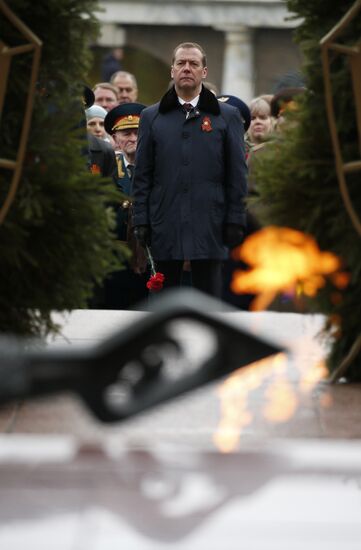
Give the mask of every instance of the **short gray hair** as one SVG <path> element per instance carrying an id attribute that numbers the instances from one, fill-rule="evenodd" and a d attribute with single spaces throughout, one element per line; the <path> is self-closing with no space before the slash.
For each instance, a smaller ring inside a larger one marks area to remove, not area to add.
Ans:
<path id="1" fill-rule="evenodd" d="M 138 89 L 137 81 L 134 75 L 134 74 L 131 73 L 126 71 L 117 71 L 111 75 L 110 82 L 112 84 L 114 84 L 115 79 L 119 76 L 122 77 L 129 77 L 131 80 L 135 88 Z"/>

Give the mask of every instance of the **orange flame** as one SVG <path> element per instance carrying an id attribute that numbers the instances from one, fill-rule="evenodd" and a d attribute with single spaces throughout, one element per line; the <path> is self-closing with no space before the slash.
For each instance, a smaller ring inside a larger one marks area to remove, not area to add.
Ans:
<path id="1" fill-rule="evenodd" d="M 289 364 L 286 354 L 281 353 L 252 364 L 233 373 L 218 387 L 218 394 L 220 399 L 221 411 L 219 424 L 213 438 L 216 447 L 222 452 L 227 453 L 235 450 L 245 429 L 257 420 L 256 416 L 260 414 L 265 421 L 275 423 L 285 423 L 295 414 L 300 404 L 301 395 L 309 394 L 316 385 L 329 374 L 323 360 L 316 357 L 321 351 L 312 339 L 303 338 L 295 344 L 293 362 L 300 374 L 299 379 L 290 381 L 286 377 Z M 252 393 L 257 390 L 261 393 L 259 400 L 264 403 L 262 410 L 258 406 L 256 414 L 250 410 L 250 404 Z M 331 396 L 326 392 L 319 396 L 320 404 L 323 408 L 331 405 Z M 310 357 L 315 357 L 315 361 L 309 361 Z"/>
<path id="2" fill-rule="evenodd" d="M 217 447 L 223 452 L 231 452 L 237 445 L 239 440 L 240 434 L 244 428 L 252 422 L 253 416 L 248 410 L 248 398 L 251 392 L 260 386 L 265 379 L 269 376 L 272 371 L 273 366 L 279 361 L 284 361 L 285 355 L 281 353 L 274 356 L 270 359 L 268 358 L 255 362 L 248 366 L 238 370 L 233 373 L 223 382 L 218 389 L 221 405 L 221 419 L 217 431 L 214 435 L 213 440 Z"/>
<path id="3" fill-rule="evenodd" d="M 298 405 L 298 400 L 292 387 L 288 381 L 284 378 L 270 385 L 265 395 L 268 400 L 264 407 L 263 413 L 265 418 L 273 422 L 285 422 L 294 415 Z"/>
<path id="4" fill-rule="evenodd" d="M 252 268 L 246 271 L 235 271 L 231 285 L 232 291 L 236 293 L 253 293 L 258 294 L 251 306 L 251 310 L 258 310 L 265 309 L 274 299 L 279 291 L 297 293 L 301 292 L 308 296 L 315 296 L 320 288 L 324 286 L 326 281 L 325 276 L 332 274 L 332 282 L 339 288 L 345 288 L 349 279 L 347 273 L 337 272 L 342 262 L 337 256 L 329 252 L 321 252 L 315 240 L 310 236 L 296 230 L 285 227 L 268 226 L 258 231 L 249 236 L 233 253 L 234 259 L 240 259 L 247 263 Z"/>
<path id="5" fill-rule="evenodd" d="M 304 294 L 312 297 L 326 284 L 326 275 L 338 289 L 343 290 L 349 283 L 349 274 L 339 271 L 341 260 L 331 252 L 321 252 L 315 240 L 307 234 L 289 228 L 270 226 L 250 235 L 241 246 L 234 251 L 233 256 L 246 262 L 251 268 L 247 271 L 235 271 L 231 285 L 232 290 L 236 293 L 253 293 L 257 295 L 250 309 L 257 310 L 266 308 L 274 299 L 279 291 L 290 292 L 297 296 Z M 290 383 L 287 377 L 288 362 L 286 354 L 280 354 L 253 364 L 234 373 L 222 384 L 218 391 L 221 402 L 221 419 L 213 441 L 222 452 L 230 452 L 237 447 L 242 431 L 255 420 L 255 414 L 249 410 L 249 401 L 252 394 L 257 388 L 263 392 L 262 398 L 263 406 L 261 413 L 266 421 L 276 423 L 287 422 L 296 412 L 302 396 L 309 393 L 328 373 L 323 358 L 318 357 L 321 351 L 314 340 L 305 337 L 290 344 L 294 353 L 293 362 L 299 374 L 299 379 Z M 335 314 L 329 321 L 333 327 L 333 338 L 340 329 L 340 320 Z M 332 402 L 329 394 L 324 393 L 319 396 L 321 406 L 329 406 Z M 336 305 L 343 298 L 340 291 L 332 293 L 331 299 Z"/>

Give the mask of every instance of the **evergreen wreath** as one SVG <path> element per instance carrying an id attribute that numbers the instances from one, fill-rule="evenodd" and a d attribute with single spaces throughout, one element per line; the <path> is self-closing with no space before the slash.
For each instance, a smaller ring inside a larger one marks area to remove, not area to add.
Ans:
<path id="1" fill-rule="evenodd" d="M 353 5 L 355 0 L 338 0 L 331 3 L 327 0 L 287 0 L 288 9 L 303 21 L 295 32 L 295 38 L 303 53 L 303 72 L 307 89 L 299 101 L 299 109 L 288 114 L 288 123 L 277 139 L 267 146 L 267 151 L 258 159 L 254 168 L 259 196 L 255 204 L 265 224 L 275 224 L 301 230 L 313 236 L 322 250 L 332 251 L 343 259 L 344 267 L 351 275 L 350 284 L 336 300 L 334 287 L 329 282 L 308 304 L 309 310 L 327 315 L 326 334 L 330 335 L 332 344 L 328 360 L 328 367 L 331 373 L 335 371 L 359 337 L 361 325 L 361 265 L 360 240 L 342 201 L 335 169 L 335 163 L 326 111 L 320 41 L 338 22 Z M 334 101 L 336 106 L 337 122 L 344 156 L 349 160 L 359 158 L 356 115 L 349 67 L 343 56 L 335 56 L 332 63 Z M 347 181 L 351 199 L 356 212 L 361 212 L 361 197 L 360 172 L 348 175 Z M 345 44 L 353 45 L 361 39 L 361 18 L 357 17 L 342 38 Z M 357 352 L 347 370 L 347 380 L 361 381 L 361 355 Z"/>
<path id="2" fill-rule="evenodd" d="M 108 206 L 119 197 L 111 179 L 92 175 L 87 166 L 87 143 L 84 123 L 83 88 L 91 62 L 90 41 L 98 35 L 98 24 L 94 14 L 97 4 L 95 0 L 39 0 L 35 3 L 29 0 L 12 0 L 10 8 L 43 43 L 40 71 L 26 156 L 16 197 L 4 221 L 0 226 L 0 332 L 40 336 L 56 329 L 51 319 L 51 312 L 86 307 L 96 283 L 100 283 L 108 273 L 121 267 L 125 251 L 114 238 L 114 215 Z M 13 59 L 1 122 L 0 146 L 3 158 L 15 158 L 25 107 L 31 64 L 31 54 L 22 54 Z M 22 38 L 12 24 L 1 16 L 1 39 L 10 46 L 22 44 Z M 0 205 L 6 195 L 11 175 L 8 170 L 0 169 Z"/>

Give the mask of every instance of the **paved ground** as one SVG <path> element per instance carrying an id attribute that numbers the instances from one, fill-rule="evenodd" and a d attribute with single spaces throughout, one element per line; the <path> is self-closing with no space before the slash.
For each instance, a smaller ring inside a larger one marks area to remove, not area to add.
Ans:
<path id="1" fill-rule="evenodd" d="M 245 369 L 238 371 L 221 383 L 213 383 L 127 421 L 111 426 L 96 421 L 79 400 L 69 394 L 3 407 L 0 416 L 0 475 L 0 548 L 16 550 L 118 550 L 119 546 L 128 550 L 176 549 L 183 550 L 240 550 L 359 550 L 361 537 L 360 456 L 361 386 L 341 384 L 332 387 L 322 380 L 322 362 L 328 347 L 317 336 L 323 324 L 323 317 L 284 313 L 240 313 L 224 314 L 229 321 L 289 349 L 288 356 L 277 355 Z M 64 324 L 62 335 L 50 346 L 89 346 L 131 323 L 136 323 L 147 313 L 131 312 L 74 311 Z M 208 333 L 184 323 L 176 328 L 187 352 L 186 368 L 209 351 L 211 344 Z M 175 361 L 171 370 L 174 375 L 179 367 Z M 236 451 L 224 455 L 215 449 Z"/>
<path id="2" fill-rule="evenodd" d="M 110 426 L 96 421 L 79 400 L 70 394 L 10 405 L 2 408 L 0 415 L 0 429 L 3 433 L 62 434 L 73 434 L 83 440 L 114 439 L 130 448 L 151 444 L 153 440 L 182 444 L 201 449 L 227 448 L 240 449 L 244 443 L 274 438 L 359 438 L 361 434 L 361 386 L 344 384 L 330 385 L 324 381 L 315 381 L 322 373 L 322 362 L 327 350 L 326 344 L 317 336 L 323 324 L 323 317 L 290 313 L 262 312 L 258 313 L 241 312 L 222 314 L 239 326 L 248 326 L 255 333 L 287 346 L 292 351 L 288 359 L 273 358 L 233 376 L 234 383 L 230 390 L 228 384 L 213 383 L 209 385 L 125 422 Z M 67 346 L 75 344 L 88 346 L 129 324 L 137 322 L 145 313 L 141 312 L 77 310 L 65 319 L 59 317 L 63 326 L 62 334 L 48 345 Z M 202 336 L 195 330 L 185 330 L 183 338 L 189 350 L 196 355 L 202 348 Z M 224 412 L 226 404 L 233 403 L 233 411 Z"/>

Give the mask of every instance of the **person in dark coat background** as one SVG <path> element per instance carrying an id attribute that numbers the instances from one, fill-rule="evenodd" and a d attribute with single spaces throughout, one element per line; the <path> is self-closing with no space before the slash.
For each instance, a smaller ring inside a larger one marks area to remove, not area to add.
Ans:
<path id="1" fill-rule="evenodd" d="M 109 176 L 114 177 L 116 173 L 116 160 L 113 148 L 109 143 L 89 133 L 87 133 L 89 155 L 88 159 L 89 165 L 89 170 L 94 174 L 98 174 L 107 177 Z"/>
<path id="2" fill-rule="evenodd" d="M 101 68 L 102 81 L 110 81 L 111 76 L 116 72 L 123 70 L 123 65 L 122 63 L 124 55 L 124 50 L 120 47 L 115 47 L 111 52 L 104 56 L 102 61 Z"/>
<path id="3" fill-rule="evenodd" d="M 235 307 L 242 309 L 249 309 L 249 304 L 255 296 L 248 294 L 236 294 L 230 289 L 234 271 L 248 268 L 248 266 L 243 262 L 234 259 L 230 253 L 229 258 L 224 262 L 223 273 L 223 285 L 222 300 L 225 302 L 230 304 Z M 246 103 L 239 98 L 235 96 L 227 94 L 223 94 L 217 98 L 220 102 L 229 104 L 239 109 L 245 132 L 249 132 L 252 117 L 250 109 Z M 255 217 L 247 209 L 247 225 L 245 233 L 245 237 L 260 228 L 260 226 Z M 248 193 L 250 193 L 250 187 L 249 172 L 248 175 Z"/>
<path id="4" fill-rule="evenodd" d="M 206 56 L 201 46 L 195 43 L 182 43 L 175 48 L 171 70 L 174 85 L 163 97 L 160 102 L 145 109 L 141 114 L 133 187 L 134 210 L 133 221 L 136 235 L 142 245 L 150 244 L 153 256 L 157 264 L 157 269 L 165 275 L 164 287 L 178 286 L 181 281 L 182 268 L 184 260 L 190 260 L 193 287 L 220 298 L 222 289 L 222 263 L 228 256 L 228 249 L 242 243 L 246 224 L 244 200 L 247 194 L 246 168 L 244 146 L 244 130 L 239 111 L 235 107 L 218 102 L 217 97 L 201 83 L 207 78 Z"/>
<path id="5" fill-rule="evenodd" d="M 129 245 L 130 238 L 129 223 L 129 210 L 131 203 L 132 181 L 140 113 L 146 107 L 138 103 L 130 103 L 117 106 L 108 112 L 104 120 L 105 131 L 112 136 L 121 153 L 117 155 L 117 175 L 114 180 L 121 194 L 118 204 L 114 205 L 116 216 L 116 233 L 118 239 Z M 130 309 L 146 298 L 147 294 L 146 282 L 147 282 L 146 262 L 144 261 L 141 268 L 136 264 L 136 259 L 132 257 L 130 261 L 125 263 L 124 269 L 112 272 L 104 282 L 103 289 L 103 301 L 101 305 L 102 309 Z"/>
<path id="6" fill-rule="evenodd" d="M 87 164 L 89 169 L 93 174 L 105 177 L 109 176 L 114 177 L 116 173 L 116 160 L 113 148 L 110 144 L 86 131 L 87 143 L 87 147 L 84 147 L 83 153 L 87 158 Z M 84 86 L 82 97 L 83 106 L 85 110 L 83 114 L 94 105 L 95 97 L 94 93 L 88 86 Z M 83 117 L 80 122 L 80 127 L 86 128 L 86 116 Z"/>

